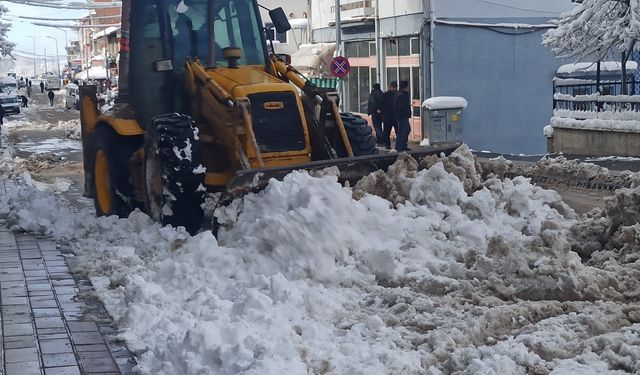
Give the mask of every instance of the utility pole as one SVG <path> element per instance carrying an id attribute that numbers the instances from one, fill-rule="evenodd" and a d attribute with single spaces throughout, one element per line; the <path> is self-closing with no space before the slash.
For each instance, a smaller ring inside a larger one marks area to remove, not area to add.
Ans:
<path id="1" fill-rule="evenodd" d="M 52 39 L 55 41 L 56 49 L 56 62 L 58 78 L 59 80 L 61 75 L 59 60 L 59 52 L 57 39 L 51 36 L 47 36 L 47 38 Z"/>
<path id="2" fill-rule="evenodd" d="M 335 0 L 335 12 L 336 34 L 336 49 L 335 56 L 342 56 L 341 39 L 341 15 L 340 0 Z M 343 110 L 346 108 L 345 102 L 346 100 L 345 90 L 345 86 L 341 78 L 339 81 L 340 91 L 339 89 L 340 95 L 340 104 Z"/>
<path id="3" fill-rule="evenodd" d="M 44 55 L 45 71 L 45 79 L 46 77 L 48 72 L 47 61 L 47 55 L 46 48 L 44 48 Z"/>
<path id="4" fill-rule="evenodd" d="M 36 50 L 35 43 L 36 45 L 36 40 L 35 36 L 28 36 L 28 37 L 33 39 L 33 59 L 34 79 L 37 79 L 37 75 L 36 60 Z"/>
<path id="5" fill-rule="evenodd" d="M 386 91 L 386 69 L 384 57 L 383 46 L 382 40 L 380 37 L 380 25 L 379 8 L 379 4 L 380 0 L 375 0 L 375 37 L 376 59 L 376 79 L 377 83 L 381 84 L 382 89 Z"/>
<path id="6" fill-rule="evenodd" d="M 336 56 L 340 56 L 341 54 L 341 19 L 340 0 L 335 0 L 335 15 L 336 21 L 335 19 L 336 29 Z"/>
<path id="7" fill-rule="evenodd" d="M 429 0 L 429 18 L 430 23 L 429 44 L 429 58 L 430 90 L 430 97 L 435 97 L 435 74 L 434 43 L 435 19 L 434 0 Z"/>
<path id="8" fill-rule="evenodd" d="M 69 45 L 68 46 L 67 32 L 66 30 L 62 28 L 56 27 L 56 29 L 58 29 L 64 32 L 65 38 L 65 43 L 64 48 L 66 59 L 66 66 L 69 66 L 69 62 L 68 53 L 67 49 Z"/>

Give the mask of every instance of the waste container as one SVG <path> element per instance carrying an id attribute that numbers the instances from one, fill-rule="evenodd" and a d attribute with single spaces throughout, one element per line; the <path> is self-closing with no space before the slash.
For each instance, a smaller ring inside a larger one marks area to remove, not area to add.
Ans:
<path id="1" fill-rule="evenodd" d="M 461 142 L 463 133 L 463 124 L 462 113 L 468 104 L 465 98 L 459 97 L 433 97 L 424 101 L 422 108 L 422 124 L 424 137 L 429 139 L 430 143 L 447 142 Z"/>

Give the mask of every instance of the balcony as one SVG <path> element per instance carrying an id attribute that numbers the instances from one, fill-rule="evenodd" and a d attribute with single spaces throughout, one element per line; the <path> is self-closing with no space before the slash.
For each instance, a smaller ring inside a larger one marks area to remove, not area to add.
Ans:
<path id="1" fill-rule="evenodd" d="M 364 18 L 373 17 L 375 16 L 375 9 L 373 0 L 350 0 L 346 1 L 342 1 L 340 6 L 341 10 L 341 21 L 345 22 L 349 22 L 351 20 L 360 20 Z M 335 15 L 335 9 L 335 6 L 331 6 L 331 14 Z M 335 25 L 335 16 L 334 16 L 329 23 Z"/>

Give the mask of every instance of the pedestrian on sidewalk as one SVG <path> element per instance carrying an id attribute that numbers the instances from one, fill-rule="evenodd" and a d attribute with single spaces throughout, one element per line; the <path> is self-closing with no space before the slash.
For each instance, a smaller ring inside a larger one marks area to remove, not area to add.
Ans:
<path id="1" fill-rule="evenodd" d="M 28 87 L 31 88 L 32 86 L 32 80 L 28 80 Z"/>
<path id="2" fill-rule="evenodd" d="M 407 81 L 400 81 L 400 89 L 395 96 L 395 111 L 397 123 L 396 132 L 396 150 L 399 152 L 406 151 L 410 151 L 407 145 L 408 143 L 408 137 L 411 131 L 410 124 L 410 119 L 412 115 L 410 96 L 408 92 L 409 82 Z"/>
<path id="3" fill-rule="evenodd" d="M 380 84 L 376 83 L 373 87 L 368 99 L 368 113 L 371 117 L 373 127 L 375 131 L 377 143 L 379 145 L 384 145 L 384 136 L 382 126 L 382 110 L 381 108 L 383 93 L 380 87 Z"/>
<path id="4" fill-rule="evenodd" d="M 28 100 L 26 96 L 25 95 L 21 95 L 20 97 L 22 102 L 22 106 L 23 108 L 27 108 L 28 106 Z"/>
<path id="5" fill-rule="evenodd" d="M 3 125 L 3 120 L 6 113 L 3 106 L 1 104 L 0 107 L 0 125 Z"/>
<path id="6" fill-rule="evenodd" d="M 54 94 L 53 90 L 50 89 L 47 95 L 49 100 L 50 106 L 53 106 L 55 94 Z"/>
<path id="7" fill-rule="evenodd" d="M 30 85 L 28 85 L 27 88 L 27 96 L 30 97 L 32 92 L 32 90 Z"/>
<path id="8" fill-rule="evenodd" d="M 395 96 L 397 89 L 397 81 L 392 81 L 389 86 L 388 90 L 383 94 L 382 101 L 382 106 L 381 104 L 383 119 L 383 129 L 384 135 L 383 142 L 386 149 L 391 149 L 391 141 L 390 139 L 391 129 L 396 128 L 396 124 L 395 109 Z M 396 130 L 396 137 L 398 131 Z"/>
<path id="9" fill-rule="evenodd" d="M 44 93 L 44 89 L 45 87 L 44 82 L 41 81 L 40 83 L 41 93 Z"/>

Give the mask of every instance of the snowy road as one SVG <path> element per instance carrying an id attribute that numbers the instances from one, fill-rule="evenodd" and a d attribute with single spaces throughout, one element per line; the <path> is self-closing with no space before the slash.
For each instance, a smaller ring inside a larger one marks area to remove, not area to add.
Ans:
<path id="1" fill-rule="evenodd" d="M 388 173 L 376 172 L 351 189 L 339 185 L 331 172 L 315 177 L 297 171 L 258 194 L 248 196 L 216 214 L 225 225 L 217 241 L 208 231 L 191 238 L 183 230 L 159 227 L 138 211 L 126 220 L 95 218 L 86 200 L 79 197 L 81 176 L 73 177 L 77 149 L 61 139 L 45 155 L 54 154 L 53 159 L 16 160 L 7 149 L 0 160 L 0 169 L 5 177 L 21 177 L 23 187 L 3 204 L 13 228 L 46 234 L 73 247 L 79 271 L 90 276 L 100 296 L 122 331 L 121 337 L 138 357 L 138 374 L 584 374 L 640 373 L 640 215 L 640 190 L 620 190 L 606 204 L 606 209 L 580 217 L 555 192 L 541 189 L 524 177 L 502 178 L 510 166 L 498 161 L 480 167 L 466 147 L 445 159 L 428 158 L 420 164 L 403 157 Z M 8 139 L 16 139 L 16 151 L 35 158 L 42 140 L 20 138 L 27 128 L 53 127 L 61 135 L 69 122 L 42 124 L 35 120 L 29 125 L 7 126 Z M 558 160 L 539 165 L 537 174 L 561 171 L 568 179 L 587 176 L 606 180 L 606 171 Z M 68 176 L 50 173 L 65 164 Z"/>

